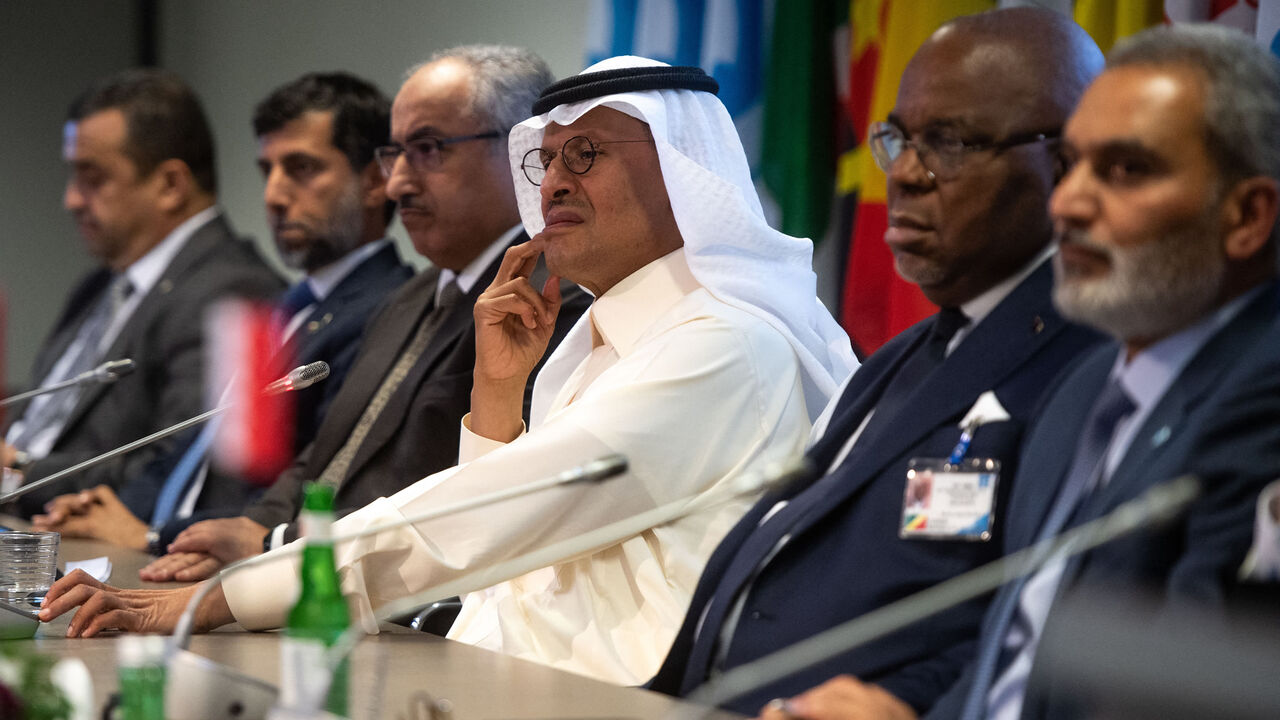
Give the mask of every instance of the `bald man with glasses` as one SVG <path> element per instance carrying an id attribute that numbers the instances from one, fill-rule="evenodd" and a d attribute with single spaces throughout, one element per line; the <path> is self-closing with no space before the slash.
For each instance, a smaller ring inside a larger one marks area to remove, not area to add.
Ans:
<path id="1" fill-rule="evenodd" d="M 1000 515 L 1027 422 L 1053 376 L 1100 336 L 1065 321 L 1051 305 L 1052 226 L 1046 204 L 1059 174 L 1054 139 L 1087 83 L 1101 69 L 1102 56 L 1088 35 L 1069 20 L 1048 10 L 1016 9 L 959 18 L 928 39 L 907 66 L 890 119 L 871 128 L 871 150 L 887 177 L 889 226 L 885 237 L 900 276 L 917 285 L 942 311 L 900 334 L 866 360 L 821 419 L 807 457 L 822 474 L 815 482 L 765 496 L 730 532 L 707 563 L 680 633 L 651 687 L 670 694 L 686 696 L 709 679 L 993 559 L 999 554 Z M 927 622 L 766 684 L 725 704 L 728 709 L 753 715 L 772 699 L 794 696 L 839 674 L 854 675 L 853 691 L 879 712 L 866 717 L 907 718 L 926 710 L 948 686 L 971 654 L 985 602 L 977 600 L 938 615 Z"/>

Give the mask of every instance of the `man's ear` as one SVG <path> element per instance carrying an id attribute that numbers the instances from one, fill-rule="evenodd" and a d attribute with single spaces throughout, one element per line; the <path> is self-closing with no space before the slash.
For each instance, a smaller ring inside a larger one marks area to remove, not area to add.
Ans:
<path id="1" fill-rule="evenodd" d="M 385 191 L 386 180 L 376 159 L 366 165 L 360 174 L 362 206 L 366 208 L 382 208 L 388 200 Z"/>
<path id="2" fill-rule="evenodd" d="M 188 203 L 197 189 L 194 177 L 189 167 L 184 161 L 175 158 L 171 158 L 161 162 L 152 172 L 150 181 L 156 184 L 158 208 L 167 213 L 179 210 Z"/>
<path id="3" fill-rule="evenodd" d="M 1228 191 L 1223 201 L 1222 209 L 1224 228 L 1224 252 L 1228 259 L 1237 261 L 1249 259 L 1266 247 L 1280 212 L 1280 184 L 1275 179 L 1263 176 L 1255 176 L 1241 181 Z"/>

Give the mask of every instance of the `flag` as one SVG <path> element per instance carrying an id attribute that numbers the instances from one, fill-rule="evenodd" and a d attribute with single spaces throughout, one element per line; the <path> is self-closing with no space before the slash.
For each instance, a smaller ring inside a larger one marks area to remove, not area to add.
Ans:
<path id="1" fill-rule="evenodd" d="M 835 58 L 833 51 L 833 31 L 848 24 L 839 17 L 848 10 L 848 0 L 815 0 L 811 2 L 779 3 L 775 12 L 765 82 L 763 149 L 759 166 L 760 177 L 779 210 L 778 228 L 787 234 L 819 241 L 825 234 L 832 204 L 836 149 Z"/>
<path id="2" fill-rule="evenodd" d="M 278 356 L 281 330 L 273 307 L 229 299 L 214 306 L 209 315 L 206 340 L 207 393 L 210 406 L 230 405 L 218 429 L 213 448 L 213 459 L 221 468 L 252 481 L 269 484 L 292 460 L 294 417 L 294 399 L 291 393 L 264 395 L 262 390 L 278 378 L 282 366 L 286 371 L 294 365 Z"/>
<path id="3" fill-rule="evenodd" d="M 935 29 L 951 18 L 995 8 L 995 0 L 955 0 L 945 3 L 920 3 L 901 0 L 851 0 L 849 15 L 851 50 L 847 92 L 842 92 L 855 133 L 856 147 L 843 153 L 838 160 L 837 191 L 846 196 L 856 192 L 857 199 L 852 222 L 841 304 L 841 322 L 862 356 L 873 352 L 896 334 L 936 310 L 915 286 L 900 279 L 893 268 L 893 258 L 882 238 L 887 228 L 886 184 L 884 174 L 876 167 L 867 146 L 867 127 L 871 122 L 885 119 L 895 104 L 899 79 L 910 57 Z"/>
<path id="4" fill-rule="evenodd" d="M 1166 3 L 1161 0 L 1077 0 L 1074 10 L 1074 20 L 1090 34 L 1103 52 L 1108 52 L 1116 41 L 1164 21 Z M 1180 4 L 1175 0 L 1167 5 Z"/>

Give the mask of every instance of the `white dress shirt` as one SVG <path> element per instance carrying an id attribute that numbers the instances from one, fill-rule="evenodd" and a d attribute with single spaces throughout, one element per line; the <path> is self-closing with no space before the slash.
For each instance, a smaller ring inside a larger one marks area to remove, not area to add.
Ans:
<path id="1" fill-rule="evenodd" d="M 471 497 L 542 478 L 609 453 L 621 453 L 629 459 L 629 472 L 602 485 L 572 485 L 339 545 L 335 551 L 345 594 L 358 622 L 374 633 L 373 611 L 388 602 L 672 502 L 723 490 L 738 476 L 802 454 L 809 426 L 798 361 L 787 339 L 761 319 L 716 300 L 693 279 L 681 249 L 644 267 L 595 300 L 590 313 L 597 347 L 562 386 L 544 421 L 507 445 L 471 435 L 464 419 L 459 466 L 436 474 L 337 521 L 335 534 L 379 525 Z M 742 498 L 636 533 L 614 537 L 475 586 L 450 634 L 455 639 L 612 682 L 634 685 L 653 676 L 671 645 L 707 557 L 755 498 Z M 296 592 L 297 556 L 288 570 L 273 562 L 222 579 L 226 597 L 235 618 L 248 629 L 281 625 Z"/>
<path id="2" fill-rule="evenodd" d="M 1241 573 L 1243 578 L 1263 582 L 1280 582 L 1280 479 L 1268 485 L 1261 493 L 1257 502 L 1254 541 Z"/>

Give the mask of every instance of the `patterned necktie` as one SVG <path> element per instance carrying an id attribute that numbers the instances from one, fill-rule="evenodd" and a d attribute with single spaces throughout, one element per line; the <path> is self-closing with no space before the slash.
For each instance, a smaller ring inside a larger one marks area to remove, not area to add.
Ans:
<path id="1" fill-rule="evenodd" d="M 1100 395 L 1083 429 L 1071 467 L 1050 511 L 1036 538 L 1037 542 L 1057 535 L 1097 481 L 1103 469 L 1108 448 L 1117 425 L 1134 410 L 1135 405 L 1118 380 L 1112 380 Z M 1006 649 L 1005 641 L 1025 587 L 1033 575 L 1026 575 L 1010 584 L 998 595 L 991 615 L 990 629 L 982 635 L 976 661 L 974 680 L 961 714 L 962 720 L 978 720 L 986 716 L 987 700 L 993 682 L 1017 653 L 1017 648 Z"/>
<path id="2" fill-rule="evenodd" d="M 432 310 L 423 317 L 414 336 L 387 375 L 357 422 L 350 436 L 322 473 L 318 481 L 336 489 L 341 485 L 353 460 L 361 445 L 381 413 L 412 368 L 417 362 L 444 321 L 463 296 L 462 291 L 455 280 L 446 285 Z"/>
<path id="3" fill-rule="evenodd" d="M 105 348 L 101 347 L 105 336 L 114 319 L 132 292 L 132 285 L 126 275 L 121 274 L 114 277 L 78 330 L 76 339 L 68 350 L 77 353 L 60 377 L 48 379 L 52 382 L 59 382 L 74 378 L 95 368 L 100 362 Z M 74 409 L 81 395 L 81 387 L 72 387 L 35 400 L 24 415 L 22 432 L 11 443 L 20 449 L 27 449 L 37 435 L 49 428 L 57 428 L 59 433 Z"/>

